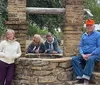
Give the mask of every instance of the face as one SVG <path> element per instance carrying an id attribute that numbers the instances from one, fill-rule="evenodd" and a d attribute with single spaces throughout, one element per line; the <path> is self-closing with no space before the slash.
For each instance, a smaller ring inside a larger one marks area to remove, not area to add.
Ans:
<path id="1" fill-rule="evenodd" d="M 14 33 L 12 32 L 8 32 L 7 35 L 7 39 L 12 40 L 14 39 Z"/>
<path id="2" fill-rule="evenodd" d="M 35 43 L 39 43 L 40 42 L 40 38 L 36 36 L 35 35 L 33 39 Z"/>
<path id="3" fill-rule="evenodd" d="M 52 36 L 48 37 L 47 38 L 48 42 L 52 42 Z"/>
<path id="4" fill-rule="evenodd" d="M 86 28 L 87 32 L 91 33 L 94 29 L 96 27 L 93 25 L 86 25 Z"/>

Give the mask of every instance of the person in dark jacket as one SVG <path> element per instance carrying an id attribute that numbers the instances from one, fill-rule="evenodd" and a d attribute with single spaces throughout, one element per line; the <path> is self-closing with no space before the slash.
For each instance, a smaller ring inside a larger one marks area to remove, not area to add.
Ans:
<path id="1" fill-rule="evenodd" d="M 45 44 L 45 49 L 46 51 L 44 52 L 51 54 L 61 54 L 62 52 L 60 48 L 59 47 L 58 42 L 56 38 L 53 38 L 52 34 L 50 33 L 49 32 L 46 36 L 47 41 L 46 39 Z"/>
<path id="2" fill-rule="evenodd" d="M 30 53 L 44 53 L 45 51 L 45 46 L 43 42 L 43 40 L 39 34 L 35 34 L 33 37 L 33 41 L 32 42 L 28 47 L 28 48 L 27 52 Z"/>

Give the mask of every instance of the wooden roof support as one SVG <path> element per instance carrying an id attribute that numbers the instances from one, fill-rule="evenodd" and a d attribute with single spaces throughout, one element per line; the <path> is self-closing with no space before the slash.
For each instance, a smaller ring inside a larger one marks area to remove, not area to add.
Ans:
<path id="1" fill-rule="evenodd" d="M 26 9 L 27 13 L 34 14 L 64 14 L 65 10 L 65 8 L 41 8 L 31 7 L 27 7 Z"/>

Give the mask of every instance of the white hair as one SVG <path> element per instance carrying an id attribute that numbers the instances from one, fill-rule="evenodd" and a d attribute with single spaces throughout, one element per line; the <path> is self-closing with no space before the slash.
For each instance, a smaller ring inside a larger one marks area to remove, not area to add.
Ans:
<path id="1" fill-rule="evenodd" d="M 7 40 L 7 35 L 10 31 L 11 32 L 15 35 L 15 31 L 12 29 L 7 29 L 6 32 L 6 38 Z M 15 37 L 14 38 L 15 40 Z"/>
<path id="2" fill-rule="evenodd" d="M 10 29 L 7 29 L 6 34 L 9 34 L 7 33 L 12 32 L 14 34 L 15 34 L 14 30 Z"/>

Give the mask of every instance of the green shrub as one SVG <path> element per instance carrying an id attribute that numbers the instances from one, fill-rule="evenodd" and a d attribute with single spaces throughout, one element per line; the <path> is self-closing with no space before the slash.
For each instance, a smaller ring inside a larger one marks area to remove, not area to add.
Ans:
<path id="1" fill-rule="evenodd" d="M 0 16 L 0 36 L 3 34 L 5 26 L 4 28 L 4 25 L 3 21 L 4 21 L 1 15 Z"/>
<path id="2" fill-rule="evenodd" d="M 48 32 L 48 30 L 47 29 L 43 29 L 39 28 L 40 27 L 33 23 L 28 23 L 28 33 L 26 33 L 30 36 L 33 36 L 35 34 L 40 34 L 41 35 L 49 33 Z"/>

